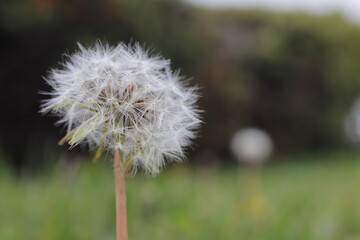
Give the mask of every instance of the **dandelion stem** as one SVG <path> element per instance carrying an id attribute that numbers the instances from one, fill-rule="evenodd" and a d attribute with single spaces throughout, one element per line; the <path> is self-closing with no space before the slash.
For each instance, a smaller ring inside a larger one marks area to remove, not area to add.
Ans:
<path id="1" fill-rule="evenodd" d="M 115 184 L 116 206 L 116 240 L 128 240 L 127 223 L 126 200 L 126 186 L 125 177 L 126 173 L 125 172 L 121 167 L 121 159 L 122 157 L 119 151 L 120 150 L 115 150 L 114 153 L 114 170 Z"/>

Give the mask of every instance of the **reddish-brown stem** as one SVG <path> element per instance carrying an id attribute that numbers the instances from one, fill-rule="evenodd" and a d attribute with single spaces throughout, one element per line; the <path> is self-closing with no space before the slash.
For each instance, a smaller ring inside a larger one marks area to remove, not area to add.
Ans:
<path id="1" fill-rule="evenodd" d="M 122 168 L 121 167 L 121 159 L 120 155 L 119 150 L 115 150 L 114 153 L 114 170 L 115 184 L 116 206 L 116 240 L 128 240 L 127 223 L 126 198 L 126 184 L 125 180 L 126 174 Z"/>

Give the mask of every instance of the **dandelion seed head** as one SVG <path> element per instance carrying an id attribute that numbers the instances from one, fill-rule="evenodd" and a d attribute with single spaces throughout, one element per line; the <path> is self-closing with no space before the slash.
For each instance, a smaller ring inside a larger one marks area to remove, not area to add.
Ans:
<path id="1" fill-rule="evenodd" d="M 191 144 L 191 140 L 196 137 L 196 130 L 201 122 L 196 104 L 198 98 L 197 89 L 193 87 L 186 87 L 182 77 L 176 72 L 171 71 L 170 61 L 164 59 L 160 56 L 152 56 L 137 44 L 130 46 L 121 43 L 115 47 L 111 47 L 106 44 L 97 43 L 93 48 L 86 48 L 79 44 L 79 51 L 68 56 L 61 69 L 52 70 L 46 80 L 51 87 L 50 98 L 45 100 L 42 105 L 42 112 L 51 112 L 59 117 L 58 123 L 66 126 L 67 135 L 63 140 L 69 142 L 73 146 L 84 144 L 92 148 L 103 148 L 110 151 L 119 150 L 123 153 L 124 167 L 134 172 L 140 168 L 153 175 L 158 173 L 166 160 L 182 160 L 184 156 L 184 149 Z"/>
<path id="2" fill-rule="evenodd" d="M 230 146 L 233 153 L 237 158 L 240 161 L 246 162 L 252 164 L 260 163 L 268 160 L 272 153 L 274 148 L 272 139 L 266 132 L 260 129 L 256 128 L 247 128 L 239 130 L 235 133 L 231 141 L 231 145 Z"/>

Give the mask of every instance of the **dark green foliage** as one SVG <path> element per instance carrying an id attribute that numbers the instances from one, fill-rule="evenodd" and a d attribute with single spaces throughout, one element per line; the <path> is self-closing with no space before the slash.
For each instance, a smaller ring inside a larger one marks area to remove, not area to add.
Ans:
<path id="1" fill-rule="evenodd" d="M 235 130 L 242 126 L 258 126 L 268 131 L 274 137 L 278 152 L 322 150 L 344 147 L 343 124 L 344 117 L 353 101 L 359 96 L 360 84 L 359 78 L 360 68 L 358 68 L 360 45 L 354 43 L 360 42 L 360 28 L 347 22 L 339 16 L 317 17 L 305 14 L 274 14 L 258 11 L 224 11 L 207 14 L 207 24 L 215 27 L 214 33 L 210 35 L 214 43 L 209 65 L 197 79 L 204 82 L 211 94 L 204 96 L 209 112 L 209 124 L 205 134 L 214 134 L 205 138 L 211 148 L 220 147 L 218 138 L 224 143 Z M 221 148 L 226 151 L 226 143 Z"/>
<path id="2" fill-rule="evenodd" d="M 1 79 L 3 92 L 0 96 L 0 106 L 2 110 L 0 137 L 2 147 L 17 165 L 22 165 L 27 145 L 35 139 L 38 144 L 34 148 L 42 148 L 45 141 L 51 138 L 54 144 L 64 134 L 51 126 L 55 119 L 41 118 L 37 112 L 40 100 L 44 97 L 38 94 L 38 90 L 48 90 L 40 76 L 46 76 L 48 69 L 55 67 L 64 51 L 71 52 L 76 48 L 76 41 L 88 45 L 99 39 L 114 44 L 120 41 L 131 42 L 138 41 L 151 49 L 154 54 L 160 52 L 166 57 L 171 59 L 174 68 L 181 68 L 181 74 L 195 79 L 190 84 L 198 84 L 201 88 L 202 97 L 200 101 L 205 123 L 198 140 L 197 150 L 210 149 L 223 157 L 229 155 L 228 143 L 235 130 L 245 126 L 255 126 L 265 129 L 273 136 L 277 152 L 312 150 L 324 150 L 343 147 L 342 120 L 352 102 L 360 91 L 360 27 L 350 23 L 337 15 L 318 17 L 302 13 L 278 14 L 255 10 L 210 11 L 188 6 L 179 0 L 123 1 L 58 1 L 54 0 L 12 1 L 5 0 L 0 3 L 0 23 Z M 41 162 L 43 157 L 39 155 L 36 161 Z"/>

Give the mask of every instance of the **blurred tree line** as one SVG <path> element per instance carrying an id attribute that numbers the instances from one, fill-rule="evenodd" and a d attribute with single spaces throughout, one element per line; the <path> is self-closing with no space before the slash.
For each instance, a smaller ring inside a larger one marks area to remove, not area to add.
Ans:
<path id="1" fill-rule="evenodd" d="M 47 151 L 60 151 L 54 144 L 64 133 L 53 127 L 54 119 L 41 117 L 38 112 L 40 101 L 45 97 L 38 94 L 39 90 L 49 90 L 42 79 L 50 68 L 57 67 L 64 51 L 70 53 L 76 49 L 76 42 L 89 46 L 99 39 L 114 44 L 120 41 L 144 43 L 155 54 L 160 52 L 167 58 L 171 58 L 173 67 L 180 68 L 183 75 L 193 77 L 191 84 L 197 84 L 201 89 L 202 97 L 199 103 L 204 112 L 204 123 L 194 154 L 207 150 L 225 160 L 230 156 L 228 144 L 234 131 L 244 126 L 255 126 L 266 130 L 273 137 L 278 154 L 343 148 L 345 144 L 342 129 L 343 119 L 351 103 L 359 95 L 360 85 L 360 26 L 348 22 L 338 15 L 319 17 L 303 13 L 273 13 L 257 10 L 207 10 L 187 5 L 179 0 L 132 0 L 125 1 L 107 0 L 103 1 L 89 0 L 62 1 L 58 0 L 1 0 L 0 5 L 0 40 L 1 62 L 0 75 L 2 90 L 0 97 L 1 110 L 0 139 L 1 152 L 16 166 L 33 166 L 35 162 L 43 162 Z"/>

